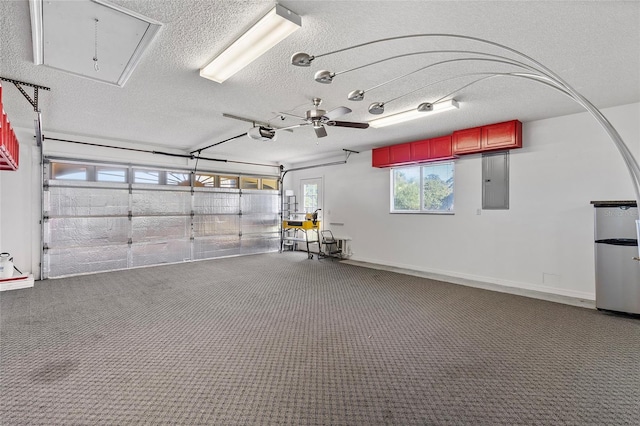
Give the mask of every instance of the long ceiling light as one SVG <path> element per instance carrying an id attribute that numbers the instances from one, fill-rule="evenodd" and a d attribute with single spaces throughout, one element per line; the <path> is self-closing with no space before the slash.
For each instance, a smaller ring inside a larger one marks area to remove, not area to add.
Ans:
<path id="1" fill-rule="evenodd" d="M 371 127 L 378 128 L 413 120 L 434 114 L 459 108 L 459 103 L 453 99 L 433 104 L 422 103 L 418 108 L 394 114 L 381 118 L 372 120 L 368 122 Z"/>
<path id="2" fill-rule="evenodd" d="M 302 22 L 301 17 L 280 5 L 276 5 L 261 19 L 227 48 L 200 70 L 200 76 L 221 83 L 239 71 L 301 27 Z"/>

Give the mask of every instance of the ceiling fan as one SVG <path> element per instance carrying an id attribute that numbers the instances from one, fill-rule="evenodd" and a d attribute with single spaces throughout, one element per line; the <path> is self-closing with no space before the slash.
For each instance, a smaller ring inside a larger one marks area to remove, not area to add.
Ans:
<path id="1" fill-rule="evenodd" d="M 368 123 L 340 121 L 334 119 L 352 112 L 352 109 L 342 106 L 327 112 L 319 107 L 322 101 L 320 98 L 313 98 L 313 102 L 314 108 L 307 111 L 304 117 L 288 113 L 280 112 L 279 114 L 295 117 L 306 122 L 305 123 L 287 127 L 278 130 L 290 129 L 307 125 L 312 125 L 318 138 L 326 137 L 327 133 L 324 125 L 331 126 L 365 129 L 369 127 Z"/>

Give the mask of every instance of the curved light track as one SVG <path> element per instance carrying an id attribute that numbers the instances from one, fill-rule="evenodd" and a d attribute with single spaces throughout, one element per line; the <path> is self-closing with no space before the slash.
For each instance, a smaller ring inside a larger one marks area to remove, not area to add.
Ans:
<path id="1" fill-rule="evenodd" d="M 601 111 L 556 73 L 541 63 L 526 54 L 502 44 L 481 38 L 456 34 L 436 33 L 425 33 L 421 34 L 413 34 L 384 38 L 344 48 L 314 56 L 304 53 L 296 53 L 292 58 L 292 64 L 300 66 L 310 66 L 311 62 L 318 58 L 366 46 L 389 41 L 413 38 L 440 38 L 457 39 L 471 41 L 495 47 L 507 51 L 533 64 L 531 70 L 538 73 L 524 77 L 545 84 L 562 88 L 564 93 L 589 112 L 604 129 L 622 156 L 629 171 L 636 196 L 636 201 L 640 206 L 640 168 L 637 161 L 618 132 Z M 640 229 L 640 220 L 637 225 Z"/>

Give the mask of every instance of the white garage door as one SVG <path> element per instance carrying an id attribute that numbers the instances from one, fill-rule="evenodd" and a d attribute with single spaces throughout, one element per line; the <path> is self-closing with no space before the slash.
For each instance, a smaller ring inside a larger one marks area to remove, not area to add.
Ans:
<path id="1" fill-rule="evenodd" d="M 233 176 L 210 173 L 137 168 L 128 166 L 65 162 L 50 159 L 45 163 L 43 273 L 43 278 L 49 278 L 150 265 L 274 251 L 279 248 L 279 194 L 276 177 Z"/>

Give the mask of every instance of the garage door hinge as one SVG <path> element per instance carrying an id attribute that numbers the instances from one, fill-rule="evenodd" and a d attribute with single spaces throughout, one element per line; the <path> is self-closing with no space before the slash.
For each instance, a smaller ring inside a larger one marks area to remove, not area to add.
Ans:
<path id="1" fill-rule="evenodd" d="M 48 221 L 50 218 L 48 214 L 44 214 L 42 217 L 43 221 Z"/>
<path id="2" fill-rule="evenodd" d="M 130 221 L 132 218 L 132 211 L 128 211 L 128 216 L 127 216 Z"/>
<path id="3" fill-rule="evenodd" d="M 46 253 L 47 253 L 47 252 L 49 249 L 48 245 L 45 243 L 43 246 L 43 252 Z"/>
<path id="4" fill-rule="evenodd" d="M 132 238 L 129 238 L 127 243 L 128 245 L 132 245 Z"/>
<path id="5" fill-rule="evenodd" d="M 239 237 L 242 237 L 242 231 L 239 232 Z"/>

